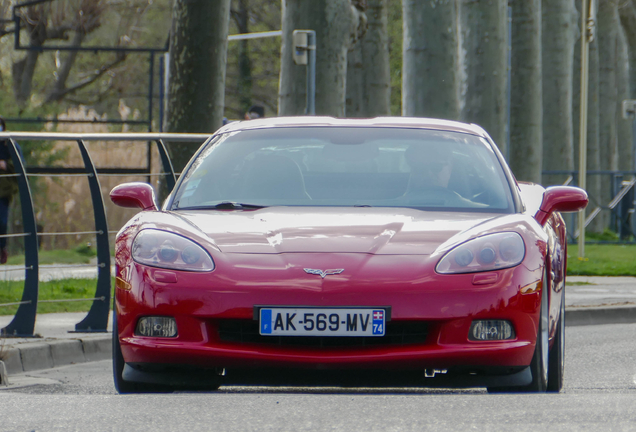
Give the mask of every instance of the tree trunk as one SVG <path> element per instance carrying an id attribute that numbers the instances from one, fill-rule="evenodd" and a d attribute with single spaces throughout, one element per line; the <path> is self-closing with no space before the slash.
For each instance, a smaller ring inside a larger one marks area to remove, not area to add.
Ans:
<path id="1" fill-rule="evenodd" d="M 247 112 L 252 104 L 252 66 L 249 51 L 249 40 L 240 40 L 238 69 L 239 73 L 238 86 L 240 104 L 243 111 Z M 237 13 L 237 21 L 239 33 L 244 34 L 249 32 L 249 0 L 239 0 L 239 9 Z"/>
<path id="2" fill-rule="evenodd" d="M 542 35 L 541 16 L 541 0 L 512 1 L 511 70 L 510 148 L 510 164 L 513 171 L 518 180 L 540 183 L 542 175 L 542 125 L 543 121 L 542 108 L 542 71 L 541 48 Z"/>
<path id="3" fill-rule="evenodd" d="M 402 112 L 402 81 L 403 75 L 402 71 L 403 67 L 403 31 L 402 6 L 401 1 L 391 0 L 387 5 L 389 43 L 391 88 L 390 92 L 391 108 L 391 114 L 399 116 Z"/>
<path id="4" fill-rule="evenodd" d="M 505 147 L 506 139 L 506 111 L 507 99 L 506 94 L 507 72 L 507 0 L 460 0 L 461 30 L 461 45 L 460 56 L 463 60 L 461 64 L 465 82 L 461 92 L 464 96 L 464 104 L 461 117 L 463 121 L 479 124 L 487 131 L 502 151 Z"/>
<path id="5" fill-rule="evenodd" d="M 402 112 L 404 116 L 434 117 L 453 120 L 460 119 L 459 89 L 459 72 L 457 10 L 456 0 L 436 0 L 432 1 L 410 0 L 403 0 L 403 61 Z"/>
<path id="6" fill-rule="evenodd" d="M 371 117 L 366 114 L 368 106 L 368 99 L 365 93 L 366 79 L 363 47 L 362 44 L 363 40 L 370 36 L 368 31 L 364 38 L 356 44 L 348 54 L 347 59 L 346 98 L 346 117 L 353 118 L 360 118 Z"/>
<path id="7" fill-rule="evenodd" d="M 282 31 L 281 62 L 278 103 L 278 114 L 282 116 L 289 115 L 301 115 L 306 113 L 306 99 L 307 95 L 306 82 L 307 84 L 306 75 L 307 66 L 296 65 L 293 60 L 293 54 L 294 50 L 293 41 L 293 30 L 298 29 L 309 29 L 309 20 L 306 14 L 304 4 L 299 0 L 282 0 Z"/>
<path id="8" fill-rule="evenodd" d="M 171 132 L 212 133 L 222 125 L 224 108 L 224 93 L 227 52 L 227 41 L 229 22 L 230 0 L 218 0 L 214 2 L 206 0 L 176 0 L 174 4 L 172 28 L 170 42 L 170 77 L 168 97 L 167 130 Z M 170 150 L 173 163 L 177 171 L 181 171 L 196 149 L 194 145 L 182 143 L 170 143 Z"/>
<path id="9" fill-rule="evenodd" d="M 622 112 L 622 100 L 630 99 L 629 62 L 628 46 L 625 33 L 620 26 L 618 32 L 617 70 L 617 93 L 618 97 L 616 109 L 617 111 L 618 163 L 618 170 L 629 171 L 634 170 L 633 138 L 632 119 L 624 119 Z"/>
<path id="10" fill-rule="evenodd" d="M 347 117 L 370 117 L 390 115 L 390 74 L 387 5 L 387 0 L 368 0 L 366 12 L 368 27 L 364 36 L 348 54 L 346 112 Z"/>
<path id="11" fill-rule="evenodd" d="M 352 45 L 366 32 L 366 15 L 355 7 L 350 0 L 324 0 L 324 6 L 312 0 L 309 12 L 310 16 L 324 16 L 321 21 L 325 27 L 326 32 L 321 42 L 320 35 L 321 31 L 317 31 L 317 61 L 316 80 L 316 115 L 331 115 L 337 117 L 344 117 L 346 109 L 347 54 Z"/>
<path id="12" fill-rule="evenodd" d="M 599 139 L 601 170 L 618 170 L 617 110 L 618 100 L 616 73 L 619 19 L 617 6 L 615 0 L 600 0 L 599 5 L 598 17 L 599 61 L 599 126 L 600 132 Z M 608 175 L 602 175 L 601 203 L 606 206 L 612 198 L 612 178 Z M 605 216 L 604 223 L 608 220 Z"/>
<path id="13" fill-rule="evenodd" d="M 77 51 L 69 51 L 56 74 L 56 79 L 51 90 L 46 98 L 46 102 L 59 101 L 63 98 L 65 94 L 66 84 L 73 65 L 79 52 Z M 76 31 L 71 42 L 71 46 L 80 46 L 85 36 L 84 32 Z"/>
<path id="14" fill-rule="evenodd" d="M 636 5 L 633 0 L 628 1 L 630 2 L 625 2 L 619 9 L 621 23 L 625 33 L 629 47 L 629 61 L 631 99 L 636 99 Z"/>
<path id="15" fill-rule="evenodd" d="M 578 28 L 577 21 L 578 15 L 575 8 L 574 0 L 542 0 L 542 33 L 543 95 L 543 170 L 566 170 L 570 171 L 574 169 L 574 158 L 572 120 L 573 119 L 572 106 L 573 64 L 574 49 Z M 568 175 L 544 175 L 543 180 L 543 185 L 554 185 L 563 184 Z"/>
<path id="16" fill-rule="evenodd" d="M 34 50 L 29 50 L 24 58 L 13 65 L 12 71 L 16 101 L 20 107 L 24 107 L 30 99 L 32 90 L 32 83 L 40 51 Z M 42 8 L 28 10 L 32 15 L 27 16 L 27 29 L 29 32 L 29 42 L 32 47 L 42 46 L 46 40 L 46 18 Z"/>
<path id="17" fill-rule="evenodd" d="M 351 0 L 312 0 L 311 2 L 299 0 L 283 0 L 283 44 L 281 50 L 281 66 L 279 104 L 279 115 L 300 115 L 305 113 L 306 103 L 306 67 L 295 65 L 293 61 L 293 41 L 292 34 L 295 29 L 316 30 L 316 114 L 344 117 L 345 113 L 346 80 L 347 74 L 347 52 L 362 33 L 366 23 L 366 17 L 352 4 Z"/>

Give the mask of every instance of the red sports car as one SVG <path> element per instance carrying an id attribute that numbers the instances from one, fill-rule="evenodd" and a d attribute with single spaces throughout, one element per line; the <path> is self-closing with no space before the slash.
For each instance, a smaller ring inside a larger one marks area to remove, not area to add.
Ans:
<path id="1" fill-rule="evenodd" d="M 564 293 L 566 258 L 566 227 L 559 212 L 581 210 L 587 203 L 587 193 L 576 187 L 548 187 L 517 182 L 490 136 L 479 126 L 440 120 L 408 118 L 344 119 L 299 116 L 232 123 L 217 131 L 195 154 L 160 210 L 151 187 L 143 182 L 118 185 L 110 195 L 115 204 L 142 209 L 118 232 L 116 243 L 115 335 L 113 339 L 114 381 L 119 392 L 155 391 L 183 387 L 255 383 L 471 387 L 486 387 L 491 391 L 560 391 L 564 368 Z"/>

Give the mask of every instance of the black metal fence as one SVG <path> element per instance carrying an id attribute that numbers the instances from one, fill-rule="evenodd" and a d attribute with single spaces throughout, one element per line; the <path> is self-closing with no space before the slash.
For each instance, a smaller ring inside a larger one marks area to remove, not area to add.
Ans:
<path id="1" fill-rule="evenodd" d="M 607 196 L 611 197 L 608 201 L 601 196 L 589 195 L 590 199 L 587 216 L 585 222 L 586 227 L 598 216 L 603 212 L 609 212 L 609 229 L 616 232 L 621 243 L 636 243 L 636 171 L 587 170 L 587 176 L 603 176 L 609 178 Z M 567 184 L 578 184 L 578 171 L 555 170 L 553 171 L 543 171 L 543 175 L 558 176 L 568 176 Z M 570 229 L 568 233 L 570 241 L 574 241 L 578 236 L 578 230 Z M 571 214 L 565 219 L 570 219 L 567 224 L 572 228 L 577 225 L 573 221 L 577 214 Z"/>
<path id="2" fill-rule="evenodd" d="M 107 329 L 110 306 L 111 288 L 111 263 L 108 226 L 102 193 L 100 188 L 99 175 L 104 174 L 128 176 L 133 175 L 150 175 L 151 165 L 141 169 L 126 169 L 116 168 L 98 169 L 92 159 L 86 145 L 87 141 L 141 141 L 155 144 L 161 159 L 162 172 L 154 174 L 164 178 L 168 191 L 174 187 L 176 179 L 165 142 L 190 142 L 201 143 L 210 136 L 205 134 L 122 133 L 112 134 L 84 134 L 5 132 L 0 134 L 0 140 L 6 140 L 10 143 L 9 148 L 16 173 L 6 175 L 18 177 L 23 232 L 10 234 L 3 237 L 20 237 L 24 239 L 25 259 L 25 267 L 17 270 L 25 270 L 24 288 L 21 301 L 0 306 L 18 305 L 18 309 L 11 323 L 0 330 L 1 336 L 34 337 L 35 323 L 37 313 L 39 278 L 38 236 L 49 235 L 63 235 L 94 234 L 96 238 L 97 266 L 98 273 L 96 290 L 93 298 L 85 299 L 61 300 L 59 301 L 92 300 L 92 305 L 86 317 L 74 326 L 76 332 L 103 332 Z M 52 233 L 38 232 L 32 195 L 28 177 L 34 173 L 54 175 L 87 175 L 95 221 L 95 230 L 90 232 L 63 232 Z M 16 144 L 17 140 L 54 141 L 76 141 L 84 163 L 82 167 L 26 167 L 19 154 Z M 72 266 L 60 266 L 66 268 Z"/>

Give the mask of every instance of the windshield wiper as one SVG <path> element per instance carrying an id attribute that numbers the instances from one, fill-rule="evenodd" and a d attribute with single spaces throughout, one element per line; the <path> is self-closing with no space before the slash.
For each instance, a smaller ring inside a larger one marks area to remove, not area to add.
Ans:
<path id="1" fill-rule="evenodd" d="M 267 207 L 268 206 L 260 205 L 227 201 L 225 201 L 215 205 L 195 206 L 183 207 L 179 207 L 175 210 L 218 210 L 229 209 L 233 210 L 252 209 L 258 209 Z"/>
<path id="2" fill-rule="evenodd" d="M 212 207 L 218 209 L 258 209 L 267 207 L 268 206 L 252 204 L 244 203 L 240 203 L 228 201 L 224 201 Z"/>

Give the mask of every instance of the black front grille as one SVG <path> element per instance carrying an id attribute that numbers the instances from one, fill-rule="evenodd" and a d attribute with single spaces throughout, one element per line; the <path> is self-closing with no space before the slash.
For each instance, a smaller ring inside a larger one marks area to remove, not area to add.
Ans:
<path id="1" fill-rule="evenodd" d="M 296 336 L 260 336 L 258 322 L 251 320 L 226 319 L 219 321 L 218 329 L 220 341 L 248 344 L 263 344 L 283 346 L 296 346 L 322 348 L 341 347 L 374 347 L 392 345 L 421 344 L 425 343 L 428 333 L 428 323 L 421 321 L 391 321 L 386 324 L 386 332 L 383 337 L 318 337 Z"/>

